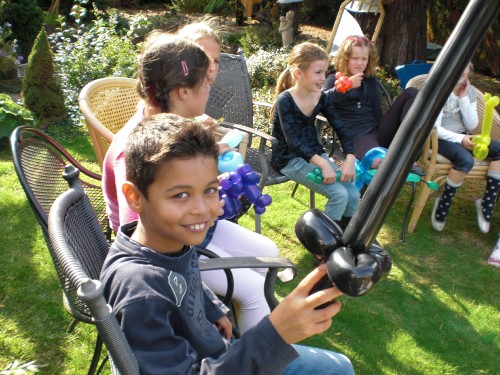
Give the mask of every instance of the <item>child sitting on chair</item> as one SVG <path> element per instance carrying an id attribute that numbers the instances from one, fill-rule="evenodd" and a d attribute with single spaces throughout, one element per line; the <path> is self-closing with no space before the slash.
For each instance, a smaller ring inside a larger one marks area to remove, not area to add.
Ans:
<path id="1" fill-rule="evenodd" d="M 310 273 L 288 297 L 271 313 L 234 343 L 230 343 L 231 325 L 219 303 L 212 293 L 202 288 L 197 255 L 192 246 L 202 242 L 209 227 L 213 225 L 219 213 L 217 166 L 217 146 L 212 133 L 201 125 L 173 114 L 160 114 L 146 118 L 130 132 L 126 148 L 126 161 L 127 180 L 122 188 L 130 208 L 139 215 L 139 220 L 121 226 L 103 266 L 101 277 L 104 287 L 104 295 L 114 312 L 137 359 L 141 374 L 279 374 L 302 374 L 310 372 L 321 374 L 353 374 L 352 364 L 344 355 L 320 349 L 313 349 L 291 344 L 328 329 L 332 323 L 332 317 L 340 311 L 341 303 L 337 300 L 330 306 L 316 310 L 317 306 L 340 296 L 341 292 L 334 287 L 309 295 L 312 288 L 326 273 L 326 268 L 319 268 Z"/>
<path id="2" fill-rule="evenodd" d="M 454 164 L 447 176 L 442 195 L 436 198 L 431 218 L 433 228 L 437 231 L 443 231 L 452 202 L 453 197 L 464 180 L 466 175 L 475 166 L 472 151 L 475 145 L 472 141 L 473 136 L 466 133 L 476 128 L 478 124 L 477 101 L 477 92 L 468 79 L 473 64 L 469 63 L 447 100 L 436 121 L 435 126 L 437 130 L 439 154 L 450 160 Z M 497 195 L 500 188 L 500 142 L 492 140 L 488 148 L 488 156 L 490 163 L 487 175 L 487 183 L 484 197 L 475 200 L 478 226 L 482 233 L 488 233 Z"/>

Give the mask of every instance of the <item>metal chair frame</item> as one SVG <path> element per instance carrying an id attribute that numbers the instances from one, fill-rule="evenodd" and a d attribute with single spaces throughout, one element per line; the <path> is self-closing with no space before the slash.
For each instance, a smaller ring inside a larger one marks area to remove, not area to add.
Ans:
<path id="1" fill-rule="evenodd" d="M 56 256 L 48 231 L 48 214 L 51 207 L 58 196 L 67 189 L 67 184 L 62 177 L 62 173 L 67 165 L 72 165 L 81 171 L 80 178 L 81 182 L 85 187 L 93 208 L 97 213 L 101 234 L 110 241 L 111 233 L 105 209 L 105 203 L 100 184 L 101 176 L 85 168 L 68 153 L 65 149 L 49 136 L 37 129 L 24 126 L 14 129 L 10 139 L 14 168 L 31 207 L 40 225 L 63 291 L 63 305 L 67 312 L 74 318 L 68 329 L 70 333 L 78 322 L 93 324 L 90 312 L 87 307 L 76 295 L 76 289 L 72 288 Z M 88 373 L 93 375 L 97 368 L 102 347 L 102 342 L 98 334 L 96 340 L 93 358 Z"/>

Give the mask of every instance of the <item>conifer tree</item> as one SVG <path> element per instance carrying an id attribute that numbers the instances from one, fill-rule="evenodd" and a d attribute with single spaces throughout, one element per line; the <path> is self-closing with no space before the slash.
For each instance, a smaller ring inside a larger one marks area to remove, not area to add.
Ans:
<path id="1" fill-rule="evenodd" d="M 61 87 L 54 74 L 55 70 L 53 56 L 45 29 L 42 28 L 36 39 L 28 60 L 28 66 L 26 72 L 26 76 L 23 81 L 22 97 L 25 106 L 35 114 L 42 128 L 47 126 L 48 121 L 53 121 L 62 118 L 65 114 L 64 97 Z"/>

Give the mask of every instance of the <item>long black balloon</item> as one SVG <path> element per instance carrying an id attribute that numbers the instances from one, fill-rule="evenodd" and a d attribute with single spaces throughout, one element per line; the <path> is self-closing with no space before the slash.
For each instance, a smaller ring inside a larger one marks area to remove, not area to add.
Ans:
<path id="1" fill-rule="evenodd" d="M 389 210 L 400 191 L 415 159 L 416 159 L 432 129 L 434 123 L 440 111 L 467 64 L 469 62 L 492 22 L 497 19 L 500 7 L 498 0 L 471 0 L 451 35 L 444 46 L 432 68 L 425 86 L 417 96 L 410 110 L 401 125 L 390 147 L 384 160 L 367 189 L 360 205 L 345 231 L 343 237 L 343 243 L 358 251 L 364 251 L 370 247 L 382 225 Z"/>

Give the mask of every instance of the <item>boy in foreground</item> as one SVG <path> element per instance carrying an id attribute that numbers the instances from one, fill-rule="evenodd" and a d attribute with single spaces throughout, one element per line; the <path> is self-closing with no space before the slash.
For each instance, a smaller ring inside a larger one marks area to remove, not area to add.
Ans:
<path id="1" fill-rule="evenodd" d="M 201 125 L 172 114 L 160 114 L 144 119 L 130 134 L 126 149 L 127 182 L 123 186 L 123 192 L 131 209 L 139 214 L 139 220 L 121 227 L 105 261 L 101 275 L 105 296 L 113 310 L 137 359 L 142 374 L 302 374 L 313 371 L 319 374 L 354 374 L 349 358 L 341 354 L 292 344 L 315 334 L 326 331 L 332 324 L 332 317 L 339 312 L 342 304 L 338 301 L 318 311 L 314 308 L 342 295 L 340 291 L 334 287 L 309 295 L 310 291 L 326 272 L 326 267 L 315 269 L 291 292 L 271 314 L 243 335 L 241 339 L 230 342 L 231 326 L 225 314 L 227 310 L 201 282 L 197 255 L 192 246 L 202 242 L 208 229 L 217 219 L 220 210 L 217 173 L 217 146 L 212 134 Z"/>

